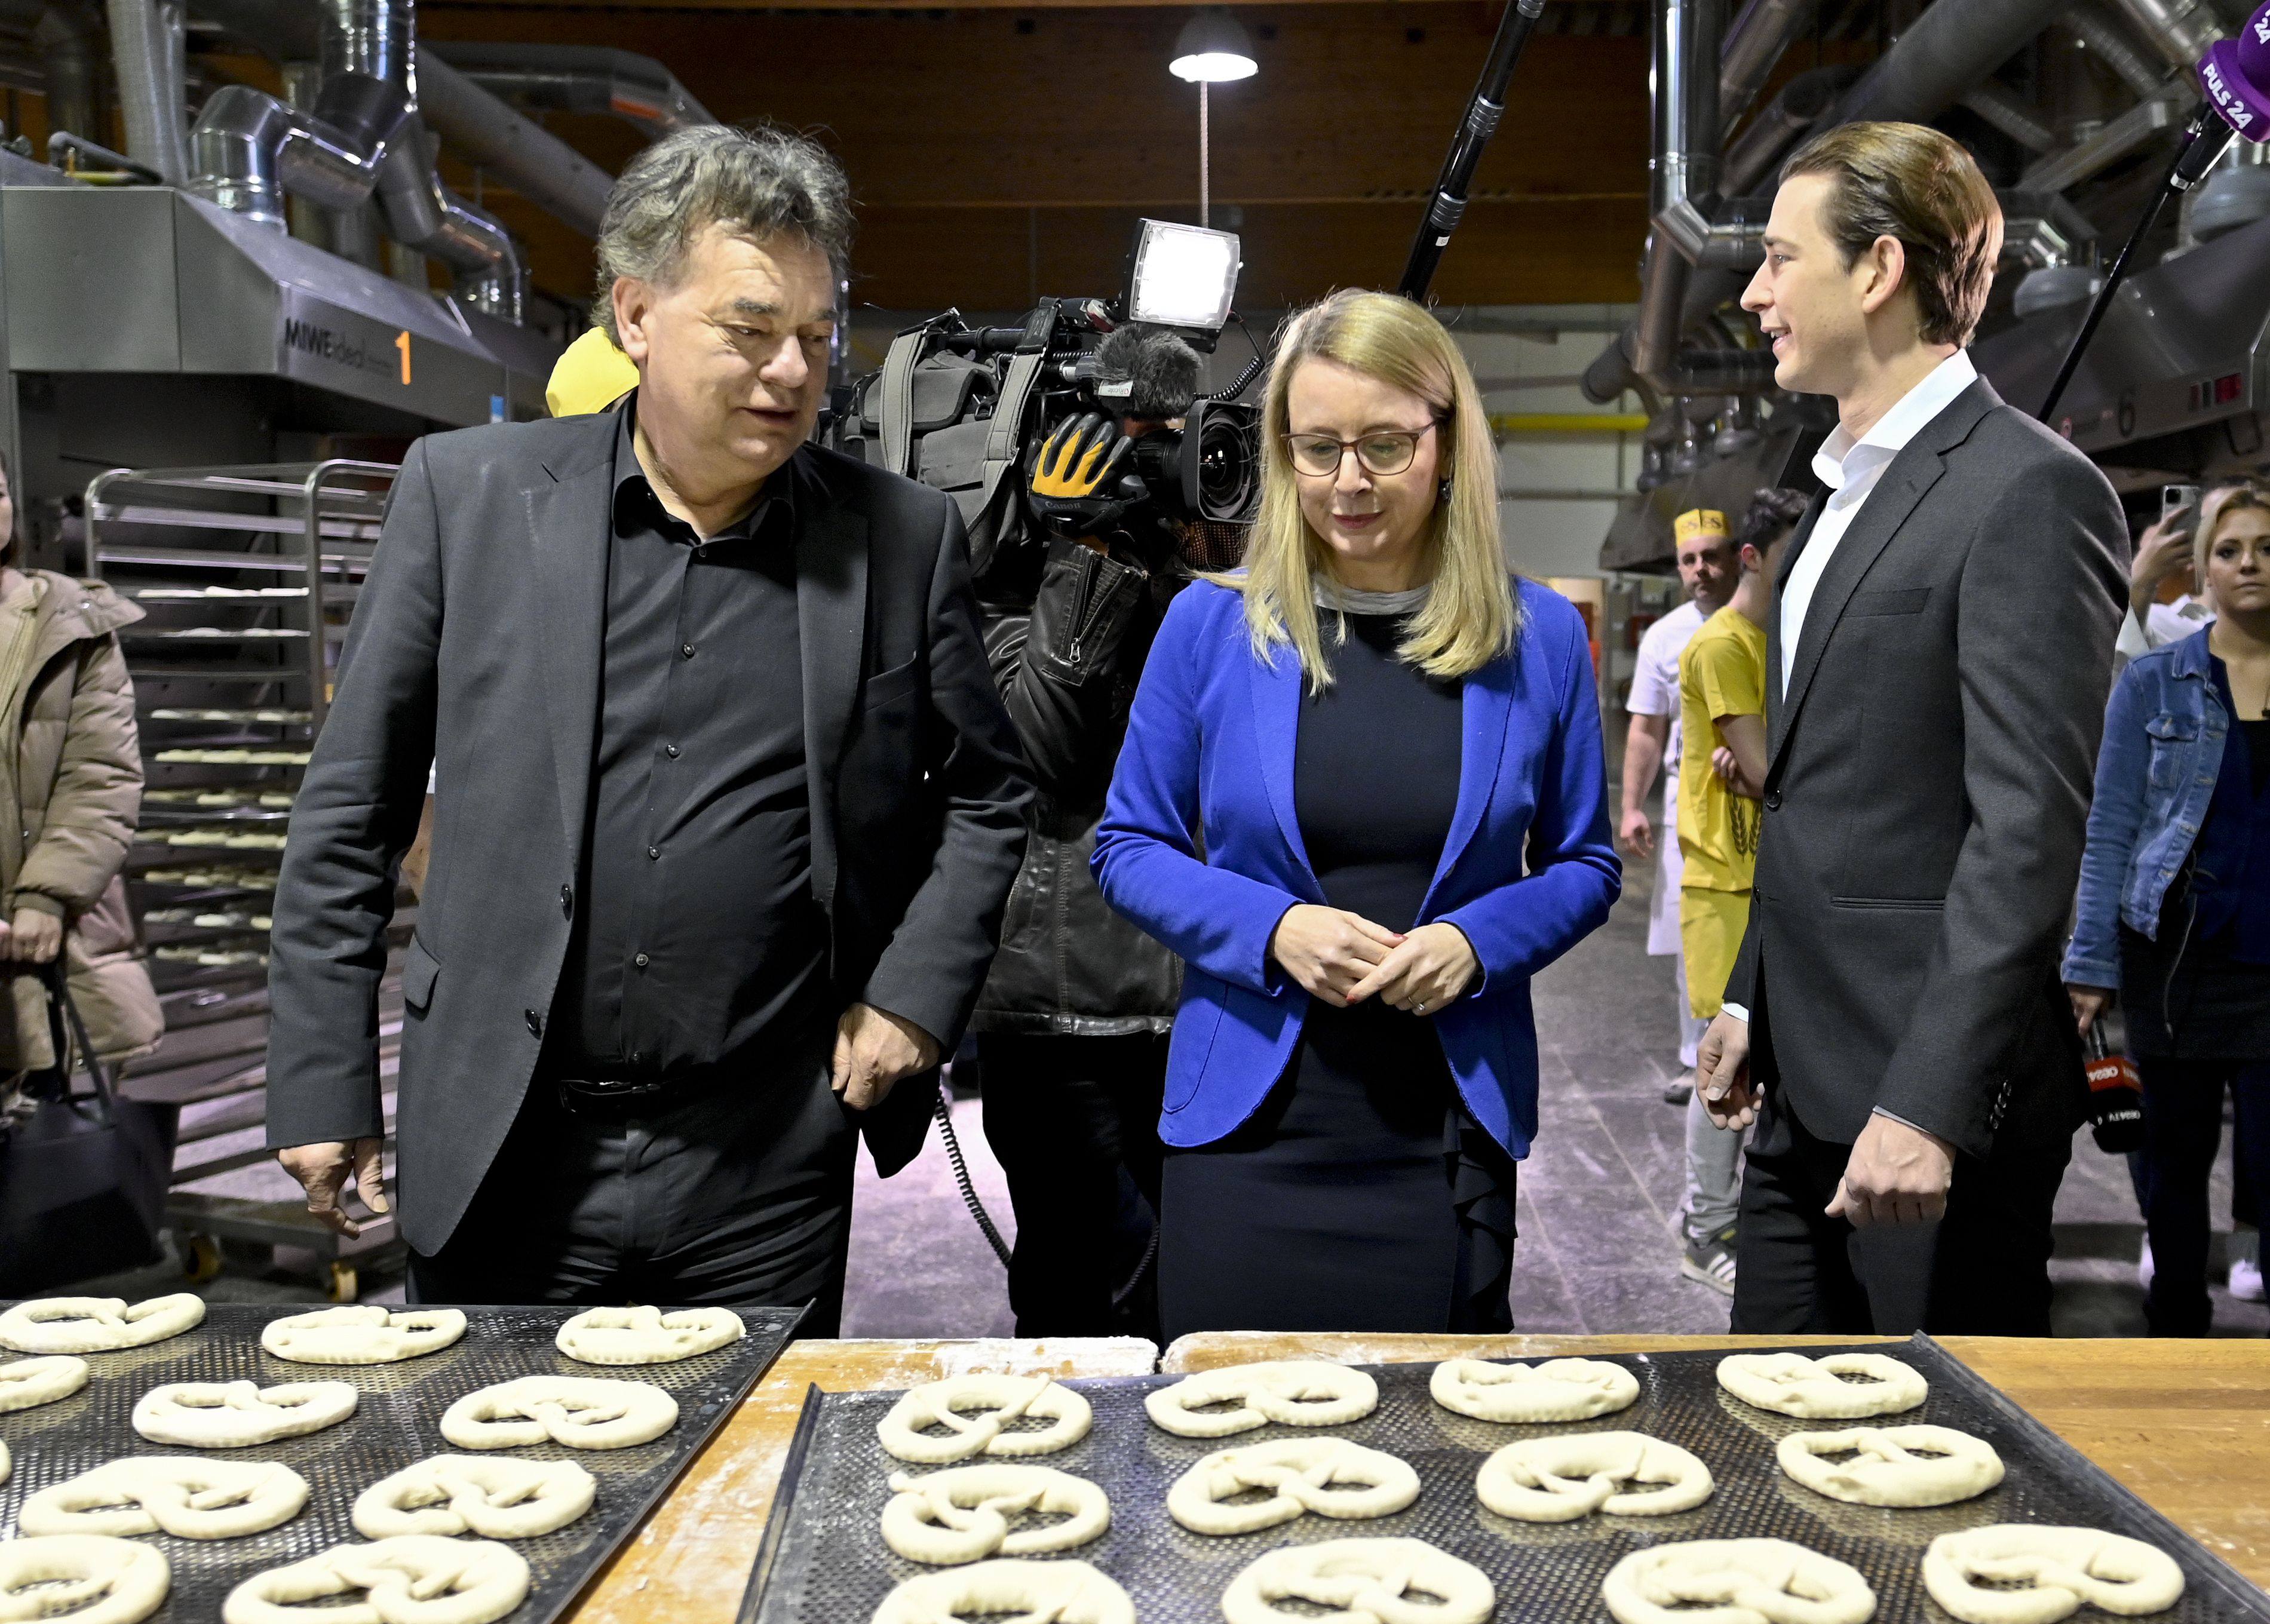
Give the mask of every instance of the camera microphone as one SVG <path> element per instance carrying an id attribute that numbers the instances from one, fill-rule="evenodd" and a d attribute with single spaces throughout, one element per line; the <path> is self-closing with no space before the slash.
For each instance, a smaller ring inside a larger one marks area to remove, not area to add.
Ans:
<path id="1" fill-rule="evenodd" d="M 1196 350 L 1170 330 L 1130 323 L 1118 328 L 1105 337 L 1094 353 L 1093 392 L 1102 404 L 1124 416 L 1150 422 L 1185 418 L 1195 401 L 1199 387 L 1201 363 Z"/>

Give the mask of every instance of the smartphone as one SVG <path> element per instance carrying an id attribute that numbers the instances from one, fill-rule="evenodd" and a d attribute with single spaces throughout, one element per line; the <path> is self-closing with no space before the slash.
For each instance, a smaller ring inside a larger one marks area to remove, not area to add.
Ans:
<path id="1" fill-rule="evenodd" d="M 2182 511 L 2197 508 L 2200 499 L 2200 488 L 2195 485 L 2181 484 L 2168 484 L 2162 486 L 2161 519 L 2162 523 Z"/>

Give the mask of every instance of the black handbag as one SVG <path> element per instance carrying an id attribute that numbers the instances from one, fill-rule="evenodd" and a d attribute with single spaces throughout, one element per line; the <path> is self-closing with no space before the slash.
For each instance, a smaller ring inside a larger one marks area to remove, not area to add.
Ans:
<path id="1" fill-rule="evenodd" d="M 38 970 L 49 995 L 49 1017 L 63 1085 L 60 1098 L 27 1097 L 12 1111 L 0 1111 L 0 1297 L 26 1295 L 61 1284 L 142 1266 L 154 1260 L 164 1220 L 179 1108 L 122 1099 L 93 1049 L 59 956 Z M 70 1093 L 73 1047 L 93 1083 L 91 1095 Z"/>

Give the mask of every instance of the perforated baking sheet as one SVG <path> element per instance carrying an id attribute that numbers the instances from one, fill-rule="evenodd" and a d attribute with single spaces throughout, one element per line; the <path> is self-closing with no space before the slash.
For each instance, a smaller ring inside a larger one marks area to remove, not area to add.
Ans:
<path id="1" fill-rule="evenodd" d="M 1243 1567 L 1273 1547 L 1350 1537 L 1407 1536 L 1424 1539 L 1482 1568 L 1497 1586 L 1496 1620 L 1613 1624 L 1599 1598 L 1600 1581 L 1621 1557 L 1643 1546 L 1702 1539 L 1769 1536 L 1792 1540 L 1853 1565 L 1878 1593 L 1877 1620 L 1953 1624 L 1922 1585 L 1920 1557 L 1939 1533 L 2008 1521 L 2091 1526 L 2132 1535 L 2168 1551 L 2185 1570 L 2185 1595 L 2155 1624 L 2270 1619 L 2270 1599 L 1932 1341 L 1919 1337 L 1907 1346 L 1867 1346 L 1913 1363 L 1932 1384 L 1925 1405 L 1876 1424 L 1937 1423 L 1986 1438 L 2007 1464 L 2005 1482 L 1980 1498 L 1942 1509 L 1892 1511 L 1850 1505 L 1814 1494 L 1780 1473 L 1773 1447 L 1785 1433 L 1862 1423 L 1800 1422 L 1747 1405 L 1719 1390 L 1714 1374 L 1724 1350 L 1608 1356 L 1638 1377 L 1641 1397 L 1627 1410 L 1585 1423 L 1509 1427 L 1473 1420 L 1436 1406 L 1427 1390 L 1432 1364 L 1366 1366 L 1381 1385 L 1379 1408 L 1352 1426 L 1319 1429 L 1402 1457 L 1420 1472 L 1423 1494 L 1406 1512 L 1359 1524 L 1309 1516 L 1255 1534 L 1213 1539 L 1183 1531 L 1163 1510 L 1168 1487 L 1194 1462 L 1218 1449 L 1315 1433 L 1274 1425 L 1220 1440 L 1183 1439 L 1154 1427 L 1141 1405 L 1145 1394 L 1176 1377 L 1072 1380 L 1096 1413 L 1088 1439 L 1037 1462 L 1096 1482 L 1110 1498 L 1113 1526 L 1098 1541 L 1059 1554 L 1092 1562 L 1128 1589 L 1142 1624 L 1220 1624 L 1220 1595 Z M 880 1540 L 879 1518 L 892 1471 L 924 1472 L 883 1454 L 874 1431 L 896 1393 L 822 1394 L 811 1394 L 743 1604 L 742 1624 L 863 1624 L 896 1583 L 931 1569 L 895 1556 Z M 1473 1484 L 1487 1454 L 1518 1437 L 1604 1430 L 1636 1430 L 1685 1446 L 1711 1468 L 1716 1493 L 1695 1510 L 1657 1518 L 1596 1516 L 1556 1526 L 1512 1523 L 1480 1507 Z M 1286 1603 L 1287 1623 L 1317 1610 Z M 1843 1350 L 1810 1346 L 1799 1351 L 1815 1356 Z"/>
<path id="2" fill-rule="evenodd" d="M 278 1528 L 241 1539 L 207 1541 L 141 1535 L 172 1563 L 172 1590 L 154 1624 L 211 1624 L 228 1591 L 247 1576 L 361 1538 L 349 1522 L 353 1501 L 364 1488 L 422 1458 L 457 1451 L 438 1432 L 441 1413 L 466 1392 L 521 1376 L 544 1374 L 640 1379 L 669 1390 L 680 1406 L 677 1425 L 650 1443 L 612 1450 L 568 1450 L 550 1442 L 498 1453 L 531 1459 L 575 1459 L 598 1484 L 593 1510 L 551 1535 L 508 1542 L 530 1563 L 531 1591 L 505 1624 L 550 1624 L 619 1546 L 788 1343 L 802 1309 L 738 1309 L 748 1334 L 728 1347 L 672 1364 L 620 1368 L 582 1365 L 557 1353 L 553 1339 L 575 1308 L 467 1307 L 467 1334 L 449 1349 L 402 1362 L 372 1366 L 319 1366 L 278 1360 L 259 1346 L 260 1331 L 270 1320 L 308 1310 L 306 1305 L 214 1305 L 191 1332 L 141 1348 L 85 1355 L 92 1380 L 79 1393 L 49 1405 L 0 1415 L 0 1435 L 14 1456 L 13 1472 L 0 1488 L 0 1539 L 17 1536 L 17 1515 L 26 1496 L 122 1456 L 201 1454 L 218 1459 L 278 1461 L 307 1478 L 313 1490 L 306 1509 Z M 191 1450 L 147 1442 L 133 1431 L 130 1413 L 144 1392 L 166 1383 L 250 1380 L 262 1386 L 343 1379 L 358 1388 L 358 1410 L 347 1420 L 315 1433 L 240 1450 Z"/>

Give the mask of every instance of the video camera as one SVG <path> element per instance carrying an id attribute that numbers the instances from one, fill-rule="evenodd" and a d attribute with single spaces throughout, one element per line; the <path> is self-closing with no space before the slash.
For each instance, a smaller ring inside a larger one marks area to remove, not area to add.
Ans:
<path id="1" fill-rule="evenodd" d="M 1146 219 L 1139 223 L 1123 293 L 1114 299 L 1043 299 L 1018 327 L 971 327 L 953 309 L 899 334 L 881 370 L 852 384 L 829 435 L 836 449 L 946 491 L 961 505 L 980 575 L 1003 550 L 1039 533 L 1024 493 L 1047 438 L 1065 423 L 1091 413 L 1125 423 L 1135 443 L 1114 492 L 1127 503 L 1120 530 L 1139 550 L 1176 548 L 1211 567 L 1223 561 L 1225 529 L 1249 524 L 1259 502 L 1259 405 L 1235 400 L 1260 371 L 1259 352 L 1231 387 L 1211 396 L 1199 392 L 1200 352 L 1213 352 L 1232 309 L 1242 252 L 1235 234 Z"/>

